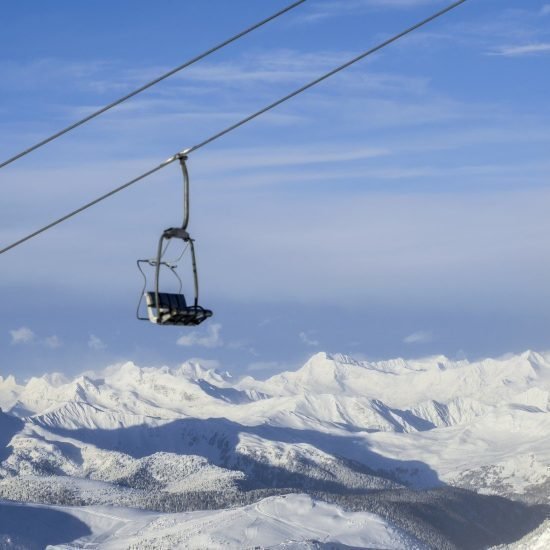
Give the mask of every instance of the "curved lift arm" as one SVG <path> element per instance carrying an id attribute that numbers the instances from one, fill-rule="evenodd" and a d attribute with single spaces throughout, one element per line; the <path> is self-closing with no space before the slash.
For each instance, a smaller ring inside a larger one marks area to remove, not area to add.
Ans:
<path id="1" fill-rule="evenodd" d="M 190 201 L 190 194 L 189 190 L 190 186 L 190 182 L 189 173 L 187 168 L 186 161 L 188 157 L 184 155 L 179 155 L 178 157 L 182 171 L 183 178 L 184 182 L 183 203 L 183 208 L 184 216 L 182 225 L 182 229 L 185 230 L 187 229 L 189 223 Z"/>

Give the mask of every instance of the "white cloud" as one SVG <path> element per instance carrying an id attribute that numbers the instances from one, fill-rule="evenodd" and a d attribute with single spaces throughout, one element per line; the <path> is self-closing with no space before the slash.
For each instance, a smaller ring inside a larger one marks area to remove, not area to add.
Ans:
<path id="1" fill-rule="evenodd" d="M 540 11 L 540 15 L 546 16 L 544 15 L 550 15 L 550 4 L 546 4 L 544 5 L 543 5 Z"/>
<path id="2" fill-rule="evenodd" d="M 9 331 L 11 338 L 11 343 L 14 345 L 23 344 L 27 344 L 31 342 L 35 339 L 35 335 L 33 331 L 27 327 L 21 327 L 21 328 Z"/>
<path id="3" fill-rule="evenodd" d="M 98 337 L 91 333 L 88 342 L 88 346 L 90 349 L 97 350 L 97 351 L 105 349 L 106 347 L 105 343 Z"/>
<path id="4" fill-rule="evenodd" d="M 47 347 L 51 349 L 56 349 L 61 347 L 62 346 L 62 342 L 60 338 L 56 335 L 51 335 L 53 336 L 47 337 L 43 340 L 43 344 Z"/>
<path id="5" fill-rule="evenodd" d="M 550 53 L 550 43 L 545 42 L 543 43 L 535 43 L 516 46 L 502 47 L 495 51 L 491 52 L 491 55 L 505 56 L 510 57 L 517 57 L 526 55 L 530 55 L 540 53 Z"/>
<path id="6" fill-rule="evenodd" d="M 413 344 L 428 343 L 433 341 L 433 333 L 430 331 L 419 331 L 409 335 L 403 339 L 403 342 L 407 344 Z"/>
<path id="7" fill-rule="evenodd" d="M 319 341 L 309 336 L 308 333 L 304 332 L 300 332 L 299 335 L 300 340 L 305 344 L 305 345 L 314 347 L 319 346 Z"/>
<path id="8" fill-rule="evenodd" d="M 207 327 L 206 334 L 197 331 L 181 336 L 177 341 L 177 345 L 188 347 L 197 346 L 208 348 L 215 348 L 223 346 L 223 341 L 220 335 L 222 324 L 212 324 Z"/>
<path id="9" fill-rule="evenodd" d="M 9 331 L 11 338 L 11 345 L 24 345 L 32 343 L 38 339 L 36 335 L 29 327 L 21 327 L 21 328 Z M 40 340 L 38 343 L 51 349 L 56 349 L 62 346 L 62 341 L 57 335 L 53 335 Z"/>

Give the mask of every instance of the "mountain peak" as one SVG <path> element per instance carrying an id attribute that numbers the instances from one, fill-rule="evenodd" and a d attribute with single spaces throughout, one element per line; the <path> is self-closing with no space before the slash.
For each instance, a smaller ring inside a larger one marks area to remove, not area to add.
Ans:
<path id="1" fill-rule="evenodd" d="M 14 376 L 10 374 L 4 378 L 4 377 L 0 376 L 0 387 L 2 387 L 6 389 L 10 388 L 14 388 L 18 385 Z"/>

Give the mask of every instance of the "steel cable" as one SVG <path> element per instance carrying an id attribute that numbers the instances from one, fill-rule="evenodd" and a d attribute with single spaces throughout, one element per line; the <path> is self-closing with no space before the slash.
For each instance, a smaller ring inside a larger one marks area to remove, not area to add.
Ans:
<path id="1" fill-rule="evenodd" d="M 95 118 L 166 79 L 192 65 L 259 28 L 297 7 L 308 0 L 299 0 L 265 19 L 244 30 L 204 52 L 165 73 L 135 90 L 105 106 L 76 122 L 55 133 L 30 147 L 0 163 L 0 169 L 10 164 L 36 150 Z"/>
<path id="2" fill-rule="evenodd" d="M 368 50 L 320 77 L 262 109 L 199 143 L 174 155 L 154 168 L 88 203 L 39 229 L 1 249 L 0 255 L 18 246 L 61 223 L 123 190 L 151 175 L 180 158 L 194 152 L 265 113 L 338 73 L 370 55 L 376 52 L 463 4 L 468 0 L 459 0 L 403 31 L 395 35 L 391 38 Z"/>

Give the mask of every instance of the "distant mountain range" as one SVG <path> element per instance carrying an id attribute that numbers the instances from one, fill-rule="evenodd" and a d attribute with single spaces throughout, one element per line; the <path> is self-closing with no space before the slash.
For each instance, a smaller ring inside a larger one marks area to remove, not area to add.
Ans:
<path id="1" fill-rule="evenodd" d="M 70 380 L 59 374 L 51 374 L 19 384 L 12 376 L 0 379 L 0 499 L 60 506 L 89 506 L 88 512 L 104 505 L 150 510 L 158 513 L 233 509 L 247 517 L 265 509 L 304 509 L 304 520 L 312 524 L 315 505 L 323 514 L 336 513 L 369 518 L 356 541 L 379 548 L 482 548 L 516 541 L 528 535 L 545 541 L 550 501 L 550 354 L 528 352 L 479 362 L 455 361 L 439 356 L 416 360 L 358 361 L 343 355 L 316 354 L 300 369 L 261 381 L 248 377 L 235 381 L 231 376 L 189 361 L 178 368 L 141 368 L 129 362 Z M 307 528 L 290 547 L 316 548 L 320 544 L 340 544 L 339 548 L 354 547 L 342 539 L 322 538 L 321 523 L 308 536 Z M 288 529 L 282 529 L 279 544 L 289 544 Z M 175 545 L 185 529 L 170 532 Z M 234 546 L 257 540 L 250 533 Z M 258 526 L 266 524 L 265 514 L 256 518 Z M 11 512 L 30 508 L 9 506 Z"/>

